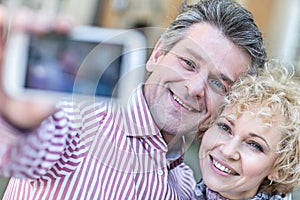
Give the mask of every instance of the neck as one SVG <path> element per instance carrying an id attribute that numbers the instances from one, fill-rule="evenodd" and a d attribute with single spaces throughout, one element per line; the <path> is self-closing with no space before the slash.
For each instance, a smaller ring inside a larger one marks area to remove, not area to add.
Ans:
<path id="1" fill-rule="evenodd" d="M 183 136 L 175 135 L 167 134 L 163 132 L 162 135 L 167 145 L 169 150 L 172 149 L 174 150 L 175 149 L 181 148 L 183 140 Z"/>
<path id="2" fill-rule="evenodd" d="M 177 144 L 179 140 L 180 141 L 182 140 L 182 136 L 180 135 L 175 135 L 169 134 L 165 132 L 162 132 L 162 135 L 165 141 L 169 148 Z"/>
<path id="3" fill-rule="evenodd" d="M 172 136 L 168 134 L 163 134 L 163 136 L 168 146 L 168 152 L 166 154 L 166 158 L 169 160 L 175 160 L 181 157 L 184 151 L 184 147 L 185 143 L 184 138 L 183 136 Z"/>
<path id="4" fill-rule="evenodd" d="M 165 134 L 167 133 L 162 132 L 162 135 L 164 139 L 168 146 L 171 142 L 172 144 L 172 142 L 175 137 L 175 135 Z"/>

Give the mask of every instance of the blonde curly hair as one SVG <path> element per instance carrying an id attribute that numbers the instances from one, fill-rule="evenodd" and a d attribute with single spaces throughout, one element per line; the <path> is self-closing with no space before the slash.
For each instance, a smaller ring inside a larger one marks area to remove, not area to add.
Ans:
<path id="1" fill-rule="evenodd" d="M 258 104 L 262 105 L 262 108 L 269 108 L 260 110 L 258 114 L 265 120 L 266 125 L 272 126 L 272 123 L 278 123 L 274 118 L 279 114 L 283 120 L 278 124 L 282 132 L 282 139 L 276 148 L 278 156 L 275 162 L 272 173 L 273 177 L 273 184 L 269 185 L 270 181 L 267 177 L 261 184 L 260 189 L 263 192 L 270 193 L 274 193 L 278 192 L 286 194 L 299 189 L 300 175 L 300 88 L 299 90 L 300 80 L 295 74 L 293 66 L 273 60 L 267 62 L 263 68 L 259 70 L 257 75 L 244 74 L 233 84 L 230 91 L 226 96 L 224 106 L 234 106 L 236 111 L 235 115 L 239 115 L 245 111 L 251 110 L 254 104 Z"/>

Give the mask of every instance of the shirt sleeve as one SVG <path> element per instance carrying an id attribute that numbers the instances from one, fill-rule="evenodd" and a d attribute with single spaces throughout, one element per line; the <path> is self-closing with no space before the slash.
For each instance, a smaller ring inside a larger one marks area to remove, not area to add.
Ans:
<path id="1" fill-rule="evenodd" d="M 193 173 L 192 169 L 185 164 L 186 163 L 181 163 L 174 168 L 170 170 L 168 178 L 168 182 L 171 186 L 175 190 L 178 195 L 179 199 L 184 200 L 189 200 L 192 198 L 194 190 L 196 184 Z"/>
<path id="2" fill-rule="evenodd" d="M 55 114 L 45 119 L 37 129 L 28 133 L 24 133 L 12 127 L 2 118 L 0 118 L 0 126 L 1 136 L 0 140 L 1 144 L 0 153 L 0 174 L 4 176 L 9 177 L 36 179 L 48 173 L 51 168 L 51 176 L 60 176 L 73 170 L 83 158 L 85 151 L 84 145 L 81 144 L 80 139 L 80 131 L 81 127 L 77 120 L 78 118 L 75 113 L 77 113 L 75 107 L 70 103 L 65 103 L 59 106 Z"/>

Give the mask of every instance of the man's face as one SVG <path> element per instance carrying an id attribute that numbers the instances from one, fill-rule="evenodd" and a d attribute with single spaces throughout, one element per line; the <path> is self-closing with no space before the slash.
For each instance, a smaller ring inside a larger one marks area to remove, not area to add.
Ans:
<path id="1" fill-rule="evenodd" d="M 146 99 L 151 112 L 154 119 L 159 128 L 166 134 L 175 135 L 177 134 L 182 135 L 198 130 L 200 123 L 207 122 L 211 115 L 222 102 L 224 94 L 229 90 L 231 83 L 235 81 L 239 75 L 249 67 L 250 63 L 250 57 L 243 50 L 236 46 L 223 35 L 217 28 L 205 23 L 194 24 L 187 33 L 185 38 L 179 42 L 166 55 L 157 47 L 153 52 L 147 64 L 147 70 L 151 73 L 145 84 L 144 90 Z"/>

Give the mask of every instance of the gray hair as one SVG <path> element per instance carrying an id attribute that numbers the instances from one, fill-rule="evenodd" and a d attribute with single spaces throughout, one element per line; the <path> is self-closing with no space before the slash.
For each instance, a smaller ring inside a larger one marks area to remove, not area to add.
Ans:
<path id="1" fill-rule="evenodd" d="M 257 67 L 263 66 L 266 59 L 266 54 L 261 33 L 254 22 L 252 14 L 235 1 L 229 0 L 199 0 L 198 3 L 192 5 L 188 5 L 184 2 L 181 7 L 180 13 L 174 21 L 170 25 L 161 37 L 162 51 L 168 52 L 181 40 L 184 38 L 187 31 L 193 24 L 205 22 L 214 26 L 221 30 L 226 37 L 236 45 L 240 47 L 251 56 L 251 68 L 248 73 L 257 73 Z"/>

